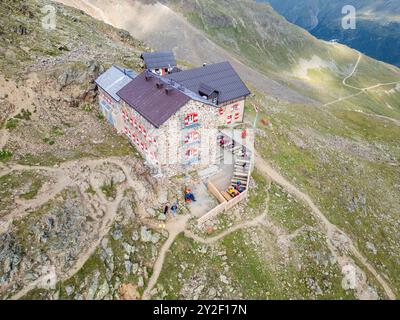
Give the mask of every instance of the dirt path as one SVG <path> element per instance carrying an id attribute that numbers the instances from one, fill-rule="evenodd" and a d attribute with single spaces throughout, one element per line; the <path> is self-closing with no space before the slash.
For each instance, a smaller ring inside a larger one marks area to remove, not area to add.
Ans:
<path id="1" fill-rule="evenodd" d="M 375 114 L 367 113 L 361 110 L 357 110 L 355 111 L 363 114 L 369 117 L 379 118 L 385 120 L 391 121 L 392 122 L 398 126 L 400 126 L 400 120 L 386 116 Z"/>
<path id="2" fill-rule="evenodd" d="M 73 185 L 73 181 L 67 177 L 63 176 L 65 175 L 61 173 L 58 177 L 58 181 L 50 188 L 39 194 L 32 200 L 25 200 L 23 201 L 17 200 L 18 207 L 5 216 L 0 219 L 0 234 L 5 233 L 8 229 L 12 222 L 17 219 L 21 219 L 28 215 L 33 211 L 41 207 L 41 206 L 55 198 L 56 196 L 69 186 Z"/>
<path id="3" fill-rule="evenodd" d="M 14 164 L 10 166 L 6 166 L 0 173 L 0 177 L 15 171 L 27 171 L 38 170 L 50 173 L 49 178 L 55 181 L 47 190 L 41 190 L 35 198 L 29 201 L 15 201 L 18 205 L 16 209 L 15 209 L 5 216 L 0 218 L 0 234 L 5 233 L 13 221 L 17 219 L 21 219 L 28 215 L 33 211 L 54 198 L 65 189 L 70 186 L 72 186 L 79 182 L 79 173 L 77 177 L 75 174 L 81 172 L 83 167 L 89 167 L 92 171 L 95 166 L 107 163 L 113 164 L 121 168 L 126 176 L 129 186 L 136 189 L 140 187 L 140 183 L 134 182 L 130 176 L 127 168 L 119 158 L 111 157 L 110 158 L 100 159 L 91 159 L 75 160 L 63 163 L 57 168 L 53 167 L 33 166 L 22 165 Z M 104 198 L 104 202 L 107 203 L 107 202 Z"/>
<path id="4" fill-rule="evenodd" d="M 346 240 L 346 244 L 348 251 L 356 257 L 360 262 L 377 280 L 384 290 L 389 299 L 395 300 L 396 296 L 390 287 L 383 278 L 366 259 L 355 246 L 349 236 L 346 234 L 335 225 L 333 225 L 317 207 L 309 196 L 301 191 L 287 180 L 267 163 L 256 153 L 255 162 L 256 168 L 273 181 L 285 189 L 289 193 L 309 206 L 313 214 L 323 229 L 328 239 L 327 243 L 332 252 L 337 256 L 338 262 L 342 264 L 342 268 L 345 267 L 349 260 L 342 257 L 337 247 L 337 238 L 341 236 Z"/>
<path id="5" fill-rule="evenodd" d="M 65 189 L 74 185 L 80 187 L 81 181 L 88 177 L 91 182 L 96 166 L 106 164 L 113 164 L 123 171 L 127 181 L 118 187 L 116 199 L 112 201 L 108 201 L 102 192 L 97 188 L 95 188 L 95 200 L 91 199 L 95 210 L 103 211 L 103 217 L 96 232 L 95 241 L 88 243 L 85 249 L 80 255 L 72 268 L 65 273 L 57 275 L 56 269 L 52 270 L 38 279 L 25 285 L 22 289 L 15 294 L 11 299 L 20 299 L 30 291 L 38 287 L 47 287 L 49 282 L 53 286 L 58 280 L 65 280 L 75 275 L 92 255 L 100 244 L 101 240 L 108 234 L 117 215 L 118 208 L 123 198 L 124 191 L 129 188 L 136 190 L 141 189 L 141 182 L 133 180 L 128 167 L 123 158 L 110 157 L 102 159 L 87 159 L 75 160 L 61 164 L 59 167 L 42 167 L 18 165 L 9 165 L 4 167 L 0 174 L 6 174 L 17 171 L 41 170 L 49 174 L 49 178 L 53 180 L 53 184 L 44 190 L 40 190 L 39 194 L 31 201 L 18 202 L 18 207 L 9 214 L 1 219 L 0 224 L 0 233 L 6 232 L 11 223 L 16 219 L 21 219 L 37 208 L 56 197 L 61 192 Z M 188 217 L 185 217 L 170 224 L 167 229 L 170 233 L 170 238 L 171 244 L 179 233 L 183 231 Z M 85 202 L 91 202 L 86 197 L 85 193 L 81 190 Z M 82 172 L 86 171 L 87 167 L 89 171 L 88 175 L 82 177 Z M 156 264 L 155 269 L 155 273 L 160 273 L 161 267 L 158 271 Z M 168 251 L 167 242 L 164 246 L 164 250 Z"/>
<path id="6" fill-rule="evenodd" d="M 60 276 L 60 279 L 67 279 L 71 277 L 79 270 L 95 251 L 103 237 L 108 233 L 116 215 L 118 207 L 123 197 L 123 190 L 128 187 L 137 187 L 138 182 L 133 180 L 127 167 L 120 158 L 107 158 L 105 159 L 72 161 L 63 164 L 58 168 L 50 168 L 42 167 L 38 169 L 47 171 L 56 175 L 58 179 L 56 184 L 58 187 L 53 189 L 50 193 L 42 193 L 29 204 L 24 204 L 17 209 L 26 211 L 29 207 L 36 207 L 50 200 L 65 188 L 75 182 L 71 177 L 66 177 L 66 173 L 72 168 L 81 170 L 85 165 L 93 170 L 95 166 L 106 163 L 117 165 L 124 173 L 127 179 L 125 185 L 118 191 L 117 198 L 112 202 L 108 202 L 98 189 L 96 192 L 99 200 L 105 207 L 105 215 L 98 232 L 99 236 L 96 241 L 88 245 L 86 249 L 78 259 L 72 269 Z M 335 237 L 342 235 L 348 240 L 347 248 L 376 279 L 381 285 L 390 299 L 395 299 L 395 295 L 389 286 L 362 254 L 357 249 L 346 234 L 330 222 L 315 205 L 309 196 L 300 191 L 270 166 L 256 154 L 256 167 L 273 181 L 285 188 L 288 192 L 307 204 L 323 228 L 328 238 L 328 245 L 342 267 L 349 263 L 349 259 L 342 256 L 335 245 Z M 162 247 L 153 268 L 153 272 L 143 295 L 143 299 L 150 299 L 154 288 L 161 273 L 166 256 L 177 236 L 183 232 L 188 237 L 203 244 L 212 244 L 241 229 L 253 227 L 261 224 L 270 227 L 270 224 L 265 224 L 266 212 L 252 220 L 243 222 L 229 229 L 214 237 L 202 238 L 185 229 L 190 216 L 182 216 L 167 223 L 166 228 L 169 234 L 168 238 Z M 28 284 L 12 298 L 19 299 L 35 287 L 43 285 L 45 281 L 51 280 L 54 275 L 51 271 L 33 283 Z M 37 170 L 38 167 L 16 165 L 6 169 L 6 173 L 15 170 Z M 23 217 L 26 213 L 17 212 L 8 217 L 8 223 Z M 363 292 L 360 288 L 359 296 L 363 298 Z"/>
<path id="7" fill-rule="evenodd" d="M 342 82 L 344 86 L 354 89 L 360 90 L 361 89 L 347 84 L 347 80 L 351 78 L 357 70 L 357 69 L 362 57 L 362 54 L 360 53 L 359 52 L 357 61 L 352 71 L 348 76 L 344 78 Z"/>
<path id="8" fill-rule="evenodd" d="M 167 223 L 165 228 L 169 234 L 167 241 L 162 246 L 156 261 L 153 267 L 153 272 L 150 278 L 142 297 L 143 300 L 147 300 L 151 299 L 153 289 L 156 284 L 162 269 L 167 253 L 174 242 L 177 236 L 181 233 L 185 231 L 187 222 L 191 216 L 181 216 Z"/>
<path id="9" fill-rule="evenodd" d="M 263 212 L 263 214 L 250 221 L 245 221 L 232 227 L 213 237 L 205 238 L 199 236 L 188 230 L 185 230 L 184 233 L 185 236 L 194 240 L 200 243 L 209 245 L 215 243 L 229 235 L 239 230 L 254 227 L 260 224 L 262 224 L 263 220 L 265 219 L 267 214 Z"/>
<path id="10" fill-rule="evenodd" d="M 112 202 L 107 204 L 104 217 L 99 230 L 97 231 L 98 236 L 96 241 L 91 243 L 81 255 L 72 268 L 67 272 L 60 277 L 60 280 L 66 280 L 70 278 L 76 274 L 83 266 L 86 262 L 94 253 L 100 244 L 102 240 L 109 232 L 112 226 L 114 221 L 117 214 L 118 208 L 120 204 L 123 199 L 123 189 L 119 189 L 116 199 Z"/>
<path id="11" fill-rule="evenodd" d="M 323 107 L 325 107 L 333 105 L 339 102 L 341 102 L 352 98 L 362 94 L 370 90 L 378 88 L 384 86 L 400 84 L 400 81 L 395 82 L 383 83 L 378 83 L 378 84 L 363 88 L 356 87 L 351 85 L 347 84 L 347 81 L 354 75 L 357 70 L 362 58 L 362 54 L 360 52 L 356 63 L 355 64 L 351 73 L 342 80 L 342 84 L 347 87 L 352 89 L 359 90 L 359 92 L 354 94 L 343 97 L 330 102 L 323 105 Z M 389 117 L 379 116 L 378 114 L 378 117 L 383 117 L 396 123 L 399 123 L 399 121 L 395 119 Z"/>

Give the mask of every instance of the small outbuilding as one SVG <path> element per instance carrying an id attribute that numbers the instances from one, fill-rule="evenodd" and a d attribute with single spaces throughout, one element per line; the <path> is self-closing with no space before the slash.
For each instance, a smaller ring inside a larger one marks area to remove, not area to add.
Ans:
<path id="1" fill-rule="evenodd" d="M 150 71 L 158 75 L 163 76 L 176 72 L 177 68 L 177 63 L 173 51 L 164 51 L 166 52 L 161 52 L 143 53 L 140 57 L 144 60 L 145 68 Z"/>
<path id="2" fill-rule="evenodd" d="M 119 118 L 120 112 L 120 98 L 117 94 L 118 90 L 119 91 L 132 81 L 137 75 L 134 71 L 113 65 L 113 66 L 104 73 L 98 77 L 95 81 L 99 89 L 99 102 L 102 112 L 104 116 L 108 121 L 108 122 L 116 127 L 118 127 L 117 123 Z"/>

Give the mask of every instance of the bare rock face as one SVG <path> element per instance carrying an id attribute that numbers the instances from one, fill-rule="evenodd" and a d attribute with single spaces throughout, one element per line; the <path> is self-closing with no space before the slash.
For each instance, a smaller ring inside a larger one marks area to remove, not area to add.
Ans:
<path id="1" fill-rule="evenodd" d="M 104 72 L 104 67 L 98 62 L 93 60 L 86 62 L 84 66 L 80 65 L 75 65 L 64 70 L 58 77 L 58 83 L 61 89 L 72 84 L 79 84 L 87 82 L 93 84 L 95 79 Z"/>
<path id="2" fill-rule="evenodd" d="M 70 193 L 65 200 L 54 206 L 47 212 L 29 218 L 0 236 L 0 295 L 7 294 L 8 290 L 25 285 L 40 278 L 45 279 L 56 272 L 48 273 L 54 264 L 57 269 L 57 274 L 65 272 L 73 265 L 85 246 L 93 240 L 96 222 L 92 218 L 90 223 L 87 219 L 88 212 L 82 203 L 75 197 L 75 193 Z"/>

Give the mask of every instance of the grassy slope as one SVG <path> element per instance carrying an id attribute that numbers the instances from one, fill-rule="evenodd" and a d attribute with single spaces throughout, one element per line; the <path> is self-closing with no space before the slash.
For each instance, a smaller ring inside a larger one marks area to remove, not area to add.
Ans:
<path id="1" fill-rule="evenodd" d="M 247 215 L 254 211 L 259 212 L 261 208 L 265 209 L 265 203 L 268 194 L 269 211 L 267 220 L 281 230 L 282 234 L 294 234 L 293 238 L 289 241 L 286 249 L 281 248 L 280 239 L 271 229 L 262 226 L 241 230 L 233 233 L 211 246 L 205 246 L 184 237 L 178 237 L 167 258 L 158 283 L 159 292 L 163 292 L 164 297 L 169 299 L 190 298 L 210 298 L 210 290 L 215 289 L 218 293 L 217 298 L 272 299 L 354 299 L 353 292 L 342 290 L 340 271 L 336 264 L 332 262 L 329 250 L 326 245 L 326 238 L 317 229 L 315 220 L 307 214 L 308 209 L 295 201 L 277 186 L 273 184 L 267 193 L 266 189 L 267 183 L 256 170 L 253 175 L 257 187 L 252 192 L 249 202 L 241 215 Z M 189 285 L 198 289 L 197 293 L 187 294 Z M 310 283 L 316 283 L 321 290 L 318 295 Z M 221 274 L 228 279 L 228 285 L 221 280 Z"/>

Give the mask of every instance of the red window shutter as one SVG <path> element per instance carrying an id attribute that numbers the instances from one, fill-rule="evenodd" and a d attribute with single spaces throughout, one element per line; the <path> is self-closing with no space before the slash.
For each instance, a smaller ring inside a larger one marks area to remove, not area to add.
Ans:
<path id="1" fill-rule="evenodd" d="M 224 114 L 224 108 L 219 108 L 219 114 L 222 115 Z"/>
<path id="2" fill-rule="evenodd" d="M 193 124 L 198 122 L 198 115 L 197 113 L 193 113 L 193 114 L 186 115 L 184 123 L 185 123 L 185 126 L 189 126 Z"/>

